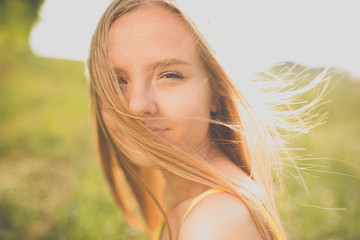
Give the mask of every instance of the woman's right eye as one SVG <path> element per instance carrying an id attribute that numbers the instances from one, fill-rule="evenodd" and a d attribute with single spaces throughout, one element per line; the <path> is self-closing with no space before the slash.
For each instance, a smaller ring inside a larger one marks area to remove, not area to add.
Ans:
<path id="1" fill-rule="evenodd" d="M 118 83 L 121 84 L 127 84 L 127 81 L 122 77 L 118 77 L 117 80 L 118 78 Z"/>

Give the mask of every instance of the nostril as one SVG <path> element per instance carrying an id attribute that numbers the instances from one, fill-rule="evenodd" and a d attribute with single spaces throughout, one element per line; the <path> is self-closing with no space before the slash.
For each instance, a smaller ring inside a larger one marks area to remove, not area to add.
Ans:
<path id="1" fill-rule="evenodd" d="M 153 96 L 145 91 L 138 91 L 132 95 L 129 100 L 129 108 L 130 110 L 134 115 L 143 117 L 149 115 L 153 115 L 156 111 L 156 105 L 154 101 Z"/>

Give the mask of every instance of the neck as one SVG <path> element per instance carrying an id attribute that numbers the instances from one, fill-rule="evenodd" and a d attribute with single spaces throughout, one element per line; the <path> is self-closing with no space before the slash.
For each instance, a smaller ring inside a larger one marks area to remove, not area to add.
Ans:
<path id="1" fill-rule="evenodd" d="M 203 192 L 209 189 L 209 187 L 205 185 L 182 177 L 172 173 L 167 170 L 161 170 L 167 186 L 166 191 L 166 197 L 169 201 L 168 203 L 168 207 L 171 208 L 175 207 L 182 202 L 188 199 L 191 199 L 197 196 Z M 231 160 L 226 158 L 222 152 L 216 148 L 212 148 L 211 151 L 209 147 L 206 151 L 203 151 L 203 155 L 206 156 L 207 161 L 216 168 L 221 170 L 221 165 L 226 162 Z"/>

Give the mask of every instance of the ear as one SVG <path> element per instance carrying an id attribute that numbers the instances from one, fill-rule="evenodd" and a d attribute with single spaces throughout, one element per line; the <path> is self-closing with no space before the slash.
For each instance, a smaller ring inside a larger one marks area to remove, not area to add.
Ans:
<path id="1" fill-rule="evenodd" d="M 210 112 L 215 112 L 213 113 L 217 112 L 217 108 L 214 102 L 213 104 L 212 102 L 210 110 L 212 111 Z"/>
<path id="2" fill-rule="evenodd" d="M 210 109 L 212 113 L 216 113 L 218 109 L 217 110 L 217 105 L 218 105 L 216 100 L 213 98 L 212 101 L 210 108 Z"/>

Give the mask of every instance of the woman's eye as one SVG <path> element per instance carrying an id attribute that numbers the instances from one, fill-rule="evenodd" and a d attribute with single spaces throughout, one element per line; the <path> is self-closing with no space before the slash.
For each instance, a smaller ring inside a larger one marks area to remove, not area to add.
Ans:
<path id="1" fill-rule="evenodd" d="M 117 79 L 119 84 L 127 84 L 127 81 L 122 77 L 118 77 Z"/>
<path id="2" fill-rule="evenodd" d="M 169 72 L 171 73 L 166 73 L 161 76 L 161 78 L 170 79 L 183 79 L 184 77 L 182 74 L 173 72 Z"/>

